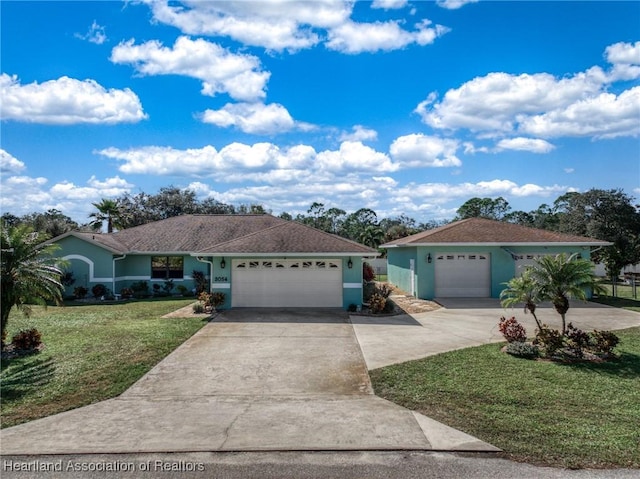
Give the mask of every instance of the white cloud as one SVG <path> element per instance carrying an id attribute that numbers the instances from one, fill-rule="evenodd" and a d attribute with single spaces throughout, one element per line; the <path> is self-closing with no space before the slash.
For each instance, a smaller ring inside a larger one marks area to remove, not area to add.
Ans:
<path id="1" fill-rule="evenodd" d="M 438 37 L 448 32 L 448 28 L 438 25 L 431 27 L 428 19 L 416 24 L 416 30 L 411 32 L 401 28 L 398 21 L 393 21 L 369 23 L 359 23 L 348 21 L 339 26 L 329 30 L 329 39 L 326 45 L 329 49 L 349 54 L 355 54 L 365 52 L 390 51 L 399 49 L 413 43 L 421 45 L 431 44 Z"/>
<path id="2" fill-rule="evenodd" d="M 443 26 L 428 27 L 430 21 L 424 20 L 416 25 L 416 30 L 411 32 L 402 29 L 396 21 L 381 23 L 356 23 L 351 20 L 354 2 L 347 0 L 318 0 L 311 2 L 262 1 L 258 2 L 210 2 L 192 1 L 174 2 L 145 0 L 151 9 L 155 20 L 177 27 L 184 33 L 192 35 L 227 36 L 245 45 L 264 47 L 268 50 L 279 51 L 287 50 L 292 52 L 313 47 L 324 41 L 328 48 L 350 54 L 366 51 L 387 51 L 403 47 L 411 43 L 425 45 L 433 42 L 436 38 L 449 30 Z M 406 0 L 377 0 L 372 8 L 399 8 L 407 4 Z"/>
<path id="3" fill-rule="evenodd" d="M 352 132 L 344 132 L 339 136 L 340 141 L 374 141 L 378 139 L 378 134 L 375 130 L 365 127 L 361 125 L 356 125 L 352 127 Z"/>
<path id="4" fill-rule="evenodd" d="M 100 45 L 104 43 L 108 40 L 108 37 L 106 36 L 105 27 L 101 26 L 94 20 L 92 24 L 89 28 L 87 33 L 83 35 L 77 33 L 74 35 L 78 38 Z"/>
<path id="5" fill-rule="evenodd" d="M 517 116 L 531 114 L 558 108 L 587 97 L 598 92 L 605 77 L 604 73 L 597 67 L 589 71 L 558 80 L 553 76 L 546 73 L 513 75 L 505 73 L 491 73 L 484 77 L 478 77 L 464 84 L 460 88 L 448 90 L 441 102 L 436 102 L 436 96 L 432 94 L 416 108 L 416 112 L 420 114 L 424 122 L 435 128 L 456 129 L 464 128 L 474 131 L 512 132 L 516 127 Z"/>
<path id="6" fill-rule="evenodd" d="M 159 41 L 151 41 L 137 45 L 133 39 L 114 47 L 110 60 L 114 63 L 133 65 L 137 72 L 143 75 L 167 75 L 172 74 L 189 76 L 203 81 L 202 94 L 212 96 L 221 93 L 226 93 L 236 100 L 255 101 L 264 97 L 266 84 L 270 76 L 269 72 L 261 71 L 261 63 L 257 57 L 246 54 L 235 54 L 217 44 L 208 42 L 202 39 L 193 40 L 183 36 L 178 38 L 172 48 L 163 46 Z"/>
<path id="7" fill-rule="evenodd" d="M 113 89 L 106 89 L 95 81 L 89 79 L 82 81 L 64 76 L 56 80 L 47 81 L 39 84 L 36 82 L 22 86 L 17 78 L 3 73 L 0 77 L 0 96 L 2 100 L 0 107 L 0 117 L 4 120 L 12 120 L 25 122 L 63 125 L 85 123 L 95 124 L 99 123 L 112 124 L 137 122 L 147 117 L 136 94 L 127 88 L 123 90 Z"/>
<path id="8" fill-rule="evenodd" d="M 244 181 L 257 170 L 262 171 L 266 168 L 287 171 L 288 175 L 292 169 L 307 169 L 311 167 L 316 156 L 315 150 L 311 146 L 299 145 L 283 149 L 271 143 L 258 143 L 251 145 L 235 142 L 223 147 L 220 151 L 209 145 L 202 148 L 181 150 L 170 147 L 150 146 L 123 150 L 113 147 L 94 152 L 102 156 L 122 162 L 118 170 L 128 174 L 140 174 L 190 176 L 214 176 L 220 181 Z"/>
<path id="9" fill-rule="evenodd" d="M 608 46 L 605 50 L 605 55 L 608 62 L 614 64 L 629 64 L 640 65 L 640 41 L 638 41 L 633 44 L 622 42 Z"/>
<path id="10" fill-rule="evenodd" d="M 575 172 L 575 169 L 573 168 L 564 168 L 565 173 L 570 174 Z"/>
<path id="11" fill-rule="evenodd" d="M 2 179 L 2 189 L 3 193 L 0 197 L 0 204 L 3 211 L 18 215 L 51 209 L 57 209 L 79 222 L 87 222 L 89 213 L 93 211 L 92 203 L 106 197 L 115 197 L 130 192 L 134 186 L 118 176 L 106 179 L 102 181 L 93 176 L 87 180 L 86 186 L 78 185 L 64 180 L 47 188 L 48 179 L 41 177 L 11 176 Z"/>
<path id="12" fill-rule="evenodd" d="M 409 0 L 373 0 L 371 7 L 375 9 L 398 9 L 407 6 Z"/>
<path id="13" fill-rule="evenodd" d="M 22 171 L 26 168 L 24 163 L 13 156 L 7 152 L 3 149 L 0 149 L 0 174 L 14 174 L 18 173 Z"/>
<path id="14" fill-rule="evenodd" d="M 555 148 L 552 144 L 544 140 L 531 138 L 517 137 L 518 138 L 503 139 L 498 142 L 496 146 L 496 151 L 510 150 L 527 151 L 535 153 L 547 153 L 551 151 Z"/>
<path id="15" fill-rule="evenodd" d="M 353 6 L 351 2 L 337 1 L 289 2 L 271 1 L 249 2 L 210 2 L 188 1 L 170 5 L 165 1 L 150 1 L 145 1 L 152 10 L 155 20 L 177 27 L 184 33 L 195 35 L 227 36 L 246 45 L 259 46 L 278 51 L 287 50 L 293 51 L 312 47 L 321 40 L 317 30 L 341 24 L 350 17 Z"/>
<path id="16" fill-rule="evenodd" d="M 410 134 L 396 139 L 390 146 L 390 153 L 393 159 L 399 163 L 402 167 L 416 168 L 421 167 L 446 167 L 461 166 L 461 162 L 456 156 L 456 152 L 459 146 L 458 141 L 420 134 Z"/>
<path id="17" fill-rule="evenodd" d="M 436 4 L 441 7 L 447 9 L 453 10 L 454 9 L 458 9 L 467 4 L 471 3 L 475 3 L 480 0 L 436 0 Z"/>
<path id="18" fill-rule="evenodd" d="M 511 196 L 518 197 L 535 196 L 546 197 L 563 193 L 572 190 L 570 187 L 555 185 L 545 186 L 530 184 L 519 185 L 511 180 L 496 179 L 471 183 L 467 182 L 458 184 L 442 183 L 410 183 L 399 188 L 394 189 L 389 199 L 389 203 L 395 204 L 400 208 L 404 208 L 408 211 L 418 211 L 422 209 L 418 205 L 441 205 L 474 197 L 496 197 L 500 196 L 507 197 Z"/>
<path id="19" fill-rule="evenodd" d="M 614 65 L 610 75 L 611 81 L 622 80 L 634 80 L 640 78 L 640 40 L 634 44 L 621 42 L 607 47 L 605 51 L 605 56 L 608 62 Z"/>
<path id="20" fill-rule="evenodd" d="M 634 44 L 620 43 L 607 47 L 605 56 L 613 66 L 608 71 L 596 66 L 570 76 L 560 78 L 544 73 L 514 75 L 502 72 L 493 72 L 473 79 L 456 88 L 449 89 L 440 100 L 435 92 L 430 93 L 415 109 L 425 123 L 434 128 L 451 130 L 468 129 L 480 138 L 510 136 L 514 134 L 538 136 L 544 138 L 563 136 L 587 136 L 597 139 L 624 136 L 637 136 L 639 131 L 638 87 L 634 87 L 617 94 L 608 92 L 613 82 L 640 78 L 640 41 Z M 529 142 L 536 149 L 549 148 L 538 141 L 535 145 Z"/>
<path id="21" fill-rule="evenodd" d="M 394 171 L 398 169 L 397 165 L 391 162 L 390 158 L 385 154 L 377 151 L 372 148 L 365 145 L 358 141 L 345 141 L 341 143 L 339 150 L 328 150 L 318 153 L 316 160 L 316 164 L 322 168 L 332 172 L 351 171 L 374 171 L 385 172 Z"/>
<path id="22" fill-rule="evenodd" d="M 148 146 L 123 150 L 112 147 L 94 152 L 103 156 L 123 162 L 119 169 L 122 173 L 133 174 L 178 175 L 197 175 L 214 171 L 222 166 L 219 161 L 217 150 L 210 145 L 200 149 L 177 150 L 170 147 Z"/>
<path id="23" fill-rule="evenodd" d="M 309 130 L 314 127 L 307 123 L 295 121 L 284 106 L 274 103 L 266 105 L 262 103 L 239 103 L 235 104 L 227 104 L 220 110 L 206 110 L 202 116 L 202 122 L 210 123 L 220 127 L 236 127 L 245 133 L 267 135 L 282 133 L 295 129 Z"/>
<path id="24" fill-rule="evenodd" d="M 540 115 L 532 116 L 522 120 L 520 130 L 526 133 L 549 138 L 565 136 L 586 136 L 598 139 L 640 135 L 640 87 L 635 87 L 618 94 L 606 93 L 573 103 L 562 109 L 557 109 Z"/>

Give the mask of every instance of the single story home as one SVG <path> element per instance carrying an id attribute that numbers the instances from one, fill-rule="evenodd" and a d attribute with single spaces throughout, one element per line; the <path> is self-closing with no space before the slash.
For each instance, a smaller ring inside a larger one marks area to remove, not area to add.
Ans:
<path id="1" fill-rule="evenodd" d="M 362 304 L 362 258 L 378 256 L 377 251 L 361 244 L 301 224 L 265 214 L 255 215 L 186 215 L 167 219 L 107 234 L 80 232 L 70 232 L 50 240 L 61 248 L 56 255 L 68 261 L 67 270 L 73 272 L 76 283 L 67 290 L 68 295 L 76 285 L 90 288 L 101 283 L 115 294 L 139 281 L 162 285 L 171 279 L 176 287 L 181 284 L 191 291 L 195 286 L 193 271 L 200 271 L 207 277 L 212 292 L 224 292 L 226 297 L 224 307 L 346 307 Z"/>
<path id="2" fill-rule="evenodd" d="M 593 248 L 601 248 L 611 243 L 590 238 L 531 228 L 509 223 L 481 218 L 469 218 L 383 244 L 381 248 L 387 248 L 388 268 L 388 281 L 402 289 L 422 299 L 453 297 L 487 297 L 498 298 L 506 282 L 522 272 L 525 267 L 544 255 L 568 254 L 579 253 L 582 258 L 589 259 Z"/>

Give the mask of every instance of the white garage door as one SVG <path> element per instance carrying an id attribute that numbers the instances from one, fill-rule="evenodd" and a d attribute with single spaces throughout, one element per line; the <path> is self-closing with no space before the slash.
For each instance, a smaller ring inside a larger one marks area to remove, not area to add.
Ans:
<path id="1" fill-rule="evenodd" d="M 325 259 L 276 260 L 265 259 L 261 260 L 232 260 L 232 307 L 342 307 L 342 261 Z"/>
<path id="2" fill-rule="evenodd" d="M 455 254 L 436 254 L 435 275 L 435 291 L 436 297 L 490 297 L 490 255 L 475 253 L 457 253 Z"/>

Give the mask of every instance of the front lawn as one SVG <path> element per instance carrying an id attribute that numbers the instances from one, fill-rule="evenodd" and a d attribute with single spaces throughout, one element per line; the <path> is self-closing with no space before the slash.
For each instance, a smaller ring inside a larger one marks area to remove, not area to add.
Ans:
<path id="1" fill-rule="evenodd" d="M 600 295 L 593 298 L 592 301 L 607 305 L 631 310 L 640 312 L 640 286 L 636 286 L 636 297 L 634 297 L 632 285 L 620 284 L 616 285 L 616 296 L 612 296 L 612 288 L 611 284 L 603 283 L 603 285 L 607 291 L 606 295 Z"/>
<path id="2" fill-rule="evenodd" d="M 28 318 L 13 310 L 9 320 L 8 339 L 21 329 L 38 328 L 46 348 L 37 354 L 2 361 L 0 392 L 2 400 L 0 407 L 1 426 L 7 427 L 113 397 L 121 393 L 205 324 L 202 318 L 180 318 L 162 319 L 161 316 L 190 304 L 194 300 L 147 301 L 44 308 L 36 307 L 32 316 Z"/>
<path id="3" fill-rule="evenodd" d="M 466 432 L 503 449 L 509 459 L 539 464 L 575 468 L 640 467 L 640 327 L 615 332 L 622 340 L 616 351 L 621 354 L 620 360 L 606 363 L 584 363 L 564 364 L 515 358 L 500 351 L 502 344 L 493 344 L 451 352 L 371 371 L 371 378 L 377 395 Z"/>

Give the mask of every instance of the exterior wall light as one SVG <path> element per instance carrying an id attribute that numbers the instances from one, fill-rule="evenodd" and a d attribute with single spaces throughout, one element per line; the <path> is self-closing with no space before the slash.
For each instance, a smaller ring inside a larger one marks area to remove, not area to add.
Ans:
<path id="1" fill-rule="evenodd" d="M 221 259 L 220 264 L 221 269 L 225 269 L 226 265 L 225 259 L 223 259 L 225 258 Z"/>
<path id="2" fill-rule="evenodd" d="M 351 269 L 352 269 L 353 265 L 352 259 L 350 257 L 347 263 L 348 268 Z"/>
<path id="3" fill-rule="evenodd" d="M 427 256 L 426 260 L 427 258 L 427 263 L 431 264 L 432 262 L 432 257 L 430 253 L 429 252 Z"/>

